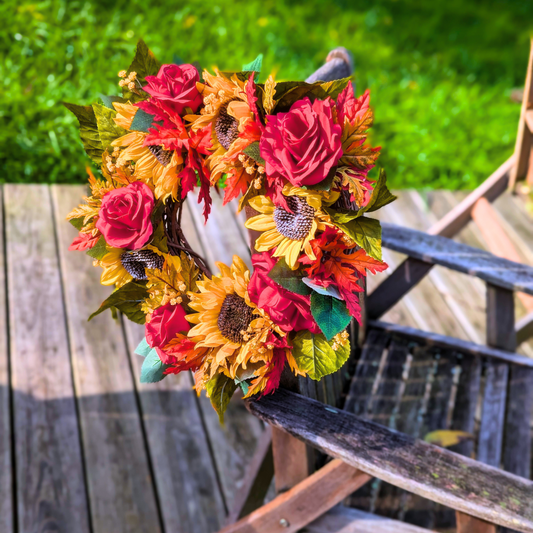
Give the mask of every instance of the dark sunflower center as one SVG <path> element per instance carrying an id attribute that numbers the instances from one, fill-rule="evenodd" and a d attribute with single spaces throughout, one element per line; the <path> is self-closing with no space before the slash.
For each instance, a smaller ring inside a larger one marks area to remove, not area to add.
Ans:
<path id="1" fill-rule="evenodd" d="M 305 239 L 311 230 L 315 212 L 315 208 L 311 207 L 303 198 L 292 196 L 287 198 L 288 207 L 294 212 L 288 212 L 282 207 L 276 206 L 273 216 L 278 232 L 284 236 L 292 240 L 299 241 Z"/>
<path id="2" fill-rule="evenodd" d="M 125 252 L 120 256 L 121 263 L 124 268 L 134 279 L 141 280 L 147 279 L 146 274 L 146 269 L 162 269 L 164 262 L 164 258 L 161 256 L 150 250 L 138 250 L 140 251 Z"/>
<path id="3" fill-rule="evenodd" d="M 253 309 L 247 305 L 244 299 L 236 294 L 228 294 L 224 299 L 217 322 L 218 327 L 222 335 L 231 342 L 238 343 L 243 343 L 243 336 L 242 331 L 246 331 L 253 319 Z"/>
<path id="4" fill-rule="evenodd" d="M 166 166 L 170 163 L 172 156 L 172 151 L 165 150 L 162 146 L 156 145 L 147 146 L 151 152 L 157 160 L 162 166 Z"/>
<path id="5" fill-rule="evenodd" d="M 215 131 L 217 139 L 222 146 L 227 150 L 229 149 L 233 141 L 237 139 L 239 133 L 238 130 L 238 121 L 233 117 L 227 113 L 228 104 L 226 103 L 220 107 L 219 113 L 215 123 Z"/>

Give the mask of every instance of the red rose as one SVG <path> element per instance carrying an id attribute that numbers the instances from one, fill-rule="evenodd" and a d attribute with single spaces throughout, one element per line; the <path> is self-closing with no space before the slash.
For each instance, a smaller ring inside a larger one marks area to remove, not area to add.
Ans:
<path id="1" fill-rule="evenodd" d="M 334 103 L 331 99 L 322 101 L 317 99 L 313 103 L 306 97 L 293 104 L 289 112 L 268 116 L 266 127 L 260 142 L 260 152 L 266 163 L 266 172 L 269 178 L 284 178 L 296 186 L 312 186 L 324 180 L 335 166 L 342 155 L 341 127 L 334 123 L 332 111 Z"/>
<path id="2" fill-rule="evenodd" d="M 135 250 L 142 248 L 149 240 L 153 232 L 153 227 L 151 221 L 151 216 L 154 205 L 154 195 L 148 186 L 141 182 L 135 182 L 125 187 L 113 190 L 105 194 L 103 198 L 98 220 L 96 226 L 105 238 L 106 243 L 115 248 L 126 248 Z"/>
<path id="3" fill-rule="evenodd" d="M 254 269 L 248 287 L 248 292 L 251 300 L 260 308 L 267 312 L 271 319 L 285 332 L 309 330 L 313 333 L 320 333 L 320 329 L 312 317 L 310 309 L 310 297 L 296 294 L 280 286 L 267 275 L 278 261 L 269 251 L 252 255 L 252 262 Z"/>
<path id="4" fill-rule="evenodd" d="M 190 325 L 185 318 L 186 314 L 181 305 L 173 305 L 169 303 L 158 308 L 152 313 L 150 321 L 145 324 L 145 334 L 147 343 L 150 347 L 155 348 L 162 362 L 166 365 L 171 358 L 164 351 L 165 346 L 179 334 L 186 332 L 190 329 Z"/>
<path id="5" fill-rule="evenodd" d="M 195 84 L 199 81 L 199 75 L 197 70 L 193 65 L 187 64 L 181 65 L 170 64 L 166 65 L 162 65 L 157 76 L 146 76 L 147 85 L 143 87 L 143 90 L 151 95 L 150 101 L 138 102 L 136 105 L 145 111 L 156 116 L 156 120 L 165 120 L 166 114 L 171 115 L 175 114 L 182 116 L 188 106 L 194 113 L 202 103 L 203 99 Z"/>

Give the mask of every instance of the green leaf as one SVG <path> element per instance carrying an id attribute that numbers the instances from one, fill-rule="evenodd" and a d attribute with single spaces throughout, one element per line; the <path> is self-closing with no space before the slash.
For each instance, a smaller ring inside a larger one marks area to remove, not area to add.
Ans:
<path id="1" fill-rule="evenodd" d="M 128 76 L 133 70 L 137 74 L 136 78 L 143 87 L 146 83 L 146 76 L 153 75 L 157 75 L 162 64 L 156 59 L 154 55 L 149 49 L 145 42 L 142 39 L 138 41 L 134 58 L 127 71 Z"/>
<path id="2" fill-rule="evenodd" d="M 96 117 L 99 135 L 104 150 L 116 139 L 128 133 L 125 129 L 117 125 L 113 119 L 114 119 L 117 113 L 114 109 L 110 109 L 104 106 L 97 104 L 92 105 Z"/>
<path id="3" fill-rule="evenodd" d="M 101 260 L 107 253 L 107 247 L 106 242 L 103 236 L 101 236 L 93 248 L 87 250 L 86 254 L 94 259 Z"/>
<path id="4" fill-rule="evenodd" d="M 145 315 L 141 309 L 141 305 L 144 299 L 148 297 L 148 292 L 146 288 L 146 282 L 131 281 L 113 292 L 89 318 L 90 320 L 101 313 L 108 308 L 115 307 L 127 316 L 132 321 L 139 324 L 144 324 L 146 319 Z"/>
<path id="5" fill-rule="evenodd" d="M 76 228 L 77 230 L 81 230 L 83 226 L 84 216 L 80 216 L 82 217 L 74 218 L 69 220 L 70 224 Z"/>
<path id="6" fill-rule="evenodd" d="M 284 258 L 280 258 L 269 273 L 268 276 L 279 285 L 288 290 L 297 294 L 304 295 L 309 295 L 312 293 L 312 289 L 307 286 L 302 280 L 305 275 L 301 272 L 290 269 L 290 268 L 285 261 Z"/>
<path id="7" fill-rule="evenodd" d="M 136 348 L 134 353 L 143 357 L 146 357 L 152 349 L 149 345 L 146 340 L 146 338 L 143 338 L 142 340 Z"/>
<path id="8" fill-rule="evenodd" d="M 390 192 L 386 184 L 387 179 L 385 169 L 380 169 L 379 177 L 373 188 L 373 192 L 371 197 L 369 203 L 359 211 L 370 212 L 375 211 L 381 208 L 397 199 L 397 197 Z"/>
<path id="9" fill-rule="evenodd" d="M 293 349 L 292 354 L 295 359 L 298 366 L 301 370 L 305 370 L 312 379 L 318 380 L 327 375 L 333 373 L 343 366 L 350 354 L 350 347 L 348 341 L 345 346 L 341 346 L 336 350 L 334 350 L 323 334 L 315 335 L 308 331 L 302 331 L 297 333 L 293 341 Z"/>
<path id="10" fill-rule="evenodd" d="M 352 220 L 346 223 L 342 223 L 333 217 L 333 223 L 353 240 L 372 257 L 378 260 L 382 261 L 381 236 L 381 226 L 378 220 L 365 217 L 360 217 Z"/>
<path id="11" fill-rule="evenodd" d="M 259 145 L 259 141 L 255 141 L 246 147 L 242 152 L 251 158 L 259 164 L 263 166 L 266 164 L 265 160 L 261 157 L 260 152 Z"/>
<path id="12" fill-rule="evenodd" d="M 139 131 L 148 133 L 149 128 L 154 127 L 156 123 L 161 125 L 164 123 L 155 121 L 155 116 L 150 114 L 139 108 L 136 112 L 129 130 Z"/>
<path id="13" fill-rule="evenodd" d="M 218 414 L 220 423 L 222 424 L 224 420 L 224 414 L 231 399 L 238 385 L 232 379 L 221 373 L 219 373 L 207 382 L 206 389 L 214 408 Z"/>
<path id="14" fill-rule="evenodd" d="M 92 106 L 82 106 L 63 102 L 63 105 L 75 115 L 79 123 L 80 137 L 86 152 L 89 156 L 96 164 L 101 165 L 102 161 L 103 146 L 99 134 L 96 116 Z"/>
<path id="15" fill-rule="evenodd" d="M 247 72 L 251 72 L 253 71 L 260 74 L 261 70 L 263 57 L 263 54 L 260 54 L 251 62 L 243 65 L 242 70 L 243 71 Z"/>
<path id="16" fill-rule="evenodd" d="M 321 83 L 321 87 L 330 98 L 336 99 L 338 96 L 346 87 L 351 80 L 351 77 L 348 77 L 326 82 Z"/>
<path id="17" fill-rule="evenodd" d="M 146 355 L 141 368 L 140 383 L 155 383 L 161 381 L 165 377 L 164 372 L 168 366 L 162 363 L 156 350 L 157 349 L 152 349 Z"/>
<path id="18" fill-rule="evenodd" d="M 328 341 L 332 339 L 337 334 L 345 330 L 350 323 L 352 318 L 348 311 L 344 302 L 333 297 L 324 295 L 314 292 L 311 296 L 311 312 L 315 320 Z"/>
<path id="19" fill-rule="evenodd" d="M 105 107 L 109 108 L 114 110 L 113 102 L 126 103 L 127 103 L 127 100 L 121 97 L 117 96 L 111 96 L 102 94 L 98 94 L 103 103 Z"/>

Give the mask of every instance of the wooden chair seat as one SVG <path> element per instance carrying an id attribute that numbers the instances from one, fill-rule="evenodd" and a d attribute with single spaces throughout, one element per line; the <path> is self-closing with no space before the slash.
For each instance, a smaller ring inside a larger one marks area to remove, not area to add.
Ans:
<path id="1" fill-rule="evenodd" d="M 304 528 L 301 533 L 429 533 L 429 530 L 425 529 L 402 522 L 381 517 L 355 509 L 342 506 L 337 506 Z"/>
<path id="2" fill-rule="evenodd" d="M 499 468 L 503 468 L 530 479 L 531 445 L 530 421 L 533 398 L 533 360 L 514 354 L 469 343 L 460 348 L 456 340 L 381 323 L 371 323 L 366 341 L 361 352 L 345 405 L 346 411 L 417 438 L 423 438 L 432 431 L 453 429 L 470 433 L 474 437 L 450 448 L 456 452 Z M 377 481 L 354 494 L 349 503 L 359 508 L 408 521 L 429 528 L 452 528 L 456 520 L 453 512 L 420 498 L 413 497 L 392 486 Z M 507 385 L 511 377 L 514 400 L 507 405 Z"/>

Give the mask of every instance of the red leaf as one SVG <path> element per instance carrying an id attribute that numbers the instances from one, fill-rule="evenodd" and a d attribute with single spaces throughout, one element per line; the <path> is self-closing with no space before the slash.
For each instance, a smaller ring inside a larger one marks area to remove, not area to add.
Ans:
<path id="1" fill-rule="evenodd" d="M 226 185 L 224 195 L 223 206 L 247 191 L 251 180 L 250 181 L 251 176 L 246 171 L 244 167 L 237 168 L 233 167 L 228 173 L 226 181 Z"/>
<path id="2" fill-rule="evenodd" d="M 99 239 L 101 235 L 98 231 L 97 236 L 93 236 L 88 233 L 80 233 L 73 241 L 69 248 L 70 251 L 85 251 L 94 247 Z"/>

